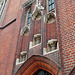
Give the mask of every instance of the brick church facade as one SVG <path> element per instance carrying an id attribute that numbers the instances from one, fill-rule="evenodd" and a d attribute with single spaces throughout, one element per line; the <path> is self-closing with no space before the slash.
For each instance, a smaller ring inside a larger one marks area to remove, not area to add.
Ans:
<path id="1" fill-rule="evenodd" d="M 4 1 L 0 1 L 0 75 L 75 75 L 75 1 L 73 0 L 2 0 Z"/>

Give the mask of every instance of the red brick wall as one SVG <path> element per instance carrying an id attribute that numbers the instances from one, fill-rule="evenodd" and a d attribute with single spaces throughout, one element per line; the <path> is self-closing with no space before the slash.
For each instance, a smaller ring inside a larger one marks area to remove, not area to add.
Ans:
<path id="1" fill-rule="evenodd" d="M 57 3 L 56 2 L 57 6 L 57 14 L 58 12 L 57 17 L 57 22 L 58 26 L 57 24 L 58 34 L 58 39 L 60 43 L 60 45 L 59 43 L 60 47 L 62 59 L 63 74 L 64 75 L 68 75 L 71 70 L 75 65 L 75 28 L 74 19 L 75 21 L 74 9 L 75 5 L 73 4 L 75 4 L 74 0 L 60 0 L 62 1 L 58 0 L 56 1 Z"/>
<path id="2" fill-rule="evenodd" d="M 48 40 L 53 39 L 57 39 L 57 35 L 56 22 L 54 22 L 50 24 L 45 24 L 43 20 L 35 21 L 31 19 L 30 28 L 30 32 L 28 36 L 25 36 L 19 35 L 17 52 L 16 55 L 17 53 L 16 58 L 19 58 L 20 52 L 23 51 L 28 51 L 27 55 L 28 57 L 28 58 L 32 56 L 32 55 L 36 55 L 41 54 L 42 56 L 43 52 L 43 48 L 46 48 Z M 43 42 L 40 47 L 39 45 L 34 47 L 30 49 L 29 48 L 30 41 L 34 42 L 33 41 L 34 34 L 35 36 L 36 34 L 40 34 L 43 35 L 42 42 Z M 59 59 L 60 59 L 59 55 L 59 51 L 46 55 L 49 57 L 53 59 L 53 61 L 54 59 L 56 63 L 56 60 L 58 64 L 60 62 Z M 26 12 L 28 8 L 28 7 L 24 9 L 23 10 L 22 16 L 23 16 L 21 19 L 21 24 L 20 31 L 21 33 L 21 29 L 24 25 L 25 27 L 25 21 L 26 15 L 25 17 L 26 13 Z M 31 8 L 32 8 L 33 11 L 33 7 L 36 5 L 33 4 Z M 56 55 L 58 57 L 55 57 Z M 43 33 L 42 31 L 43 29 Z M 45 4 L 44 5 L 45 7 Z M 42 45 L 43 44 L 45 45 Z M 55 56 L 54 55 L 55 53 Z"/>
<path id="3" fill-rule="evenodd" d="M 13 14 L 9 14 L 8 17 L 4 16 L 7 18 L 4 18 L 3 25 L 3 26 L 8 24 L 9 25 L 3 28 L 4 29 L 0 28 L 0 75 L 12 75 L 13 68 L 15 56 L 17 43 L 18 36 L 19 32 L 20 24 L 21 15 L 21 11 L 20 9 L 19 14 L 15 13 L 12 12 L 15 11 L 16 12 L 14 8 L 12 9 L 14 10 L 10 10 Z M 18 19 L 14 21 L 11 23 L 10 23 L 14 18 L 18 18 Z M 8 5 L 9 7 L 7 10 L 9 10 L 10 7 L 11 7 L 13 7 L 9 5 L 11 4 Z M 15 3 L 15 1 L 13 2 L 13 1 L 9 3 Z M 6 16 L 9 12 L 10 11 L 7 11 Z M 19 15 L 14 17 L 15 16 L 12 15 Z M 9 16 L 11 16 L 10 18 L 9 20 Z M 15 5 L 17 5 L 16 3 Z M 16 6 L 15 7 L 16 9 Z M 18 8 L 17 9 L 18 11 Z"/>
<path id="4" fill-rule="evenodd" d="M 17 18 L 18 11 L 20 2 L 20 0 L 16 1 L 17 0 L 8 0 L 8 2 L 7 7 L 5 11 L 5 15 L 3 21 L 2 26 L 4 26 L 16 18 Z"/>
<path id="5" fill-rule="evenodd" d="M 62 62 L 61 64 L 63 75 L 68 75 L 72 68 L 74 67 L 75 63 L 75 28 L 74 21 L 75 17 L 74 12 L 74 0 L 55 0 L 56 12 L 57 14 L 56 18 L 56 22 L 55 22 L 51 24 L 45 24 L 43 20 L 44 19 L 37 21 L 35 21 L 31 20 L 30 29 L 30 34 L 27 36 L 22 36 L 20 35 L 22 27 L 25 25 L 25 21 L 27 8 L 22 10 L 24 11 L 22 13 L 21 6 L 21 5 L 18 4 L 20 4 L 20 0 L 16 1 L 17 0 L 10 0 L 8 5 L 7 8 L 4 19 L 2 25 L 3 26 L 7 25 L 9 23 L 16 18 L 17 19 L 8 26 L 3 29 L 0 29 L 0 58 L 1 56 L 0 61 L 0 74 L 3 75 L 11 75 L 13 70 L 13 67 L 15 67 L 14 63 L 16 62 L 13 60 L 16 60 L 15 57 L 18 58 L 21 51 L 28 51 L 28 57 L 29 57 L 35 54 L 43 54 L 42 51 L 43 53 L 43 48 L 46 48 L 48 40 L 53 39 L 58 39 L 59 45 L 59 49 L 60 51 L 49 54 L 47 56 L 51 58 L 59 63 L 60 63 L 60 54 L 59 54 L 61 51 L 61 60 L 62 58 L 61 62 Z M 42 42 L 41 46 L 37 46 L 29 50 L 29 45 L 30 41 L 33 41 L 33 36 L 36 34 L 42 34 L 43 38 L 42 36 Z M 42 4 L 45 7 L 44 14 L 46 13 L 46 8 L 45 1 L 47 0 L 44 0 Z M 26 1 L 28 0 L 21 0 L 21 4 L 22 4 Z M 34 9 L 35 3 L 32 6 L 32 10 Z M 19 6 L 21 7 L 19 9 Z M 21 16 L 22 14 L 22 18 Z"/>

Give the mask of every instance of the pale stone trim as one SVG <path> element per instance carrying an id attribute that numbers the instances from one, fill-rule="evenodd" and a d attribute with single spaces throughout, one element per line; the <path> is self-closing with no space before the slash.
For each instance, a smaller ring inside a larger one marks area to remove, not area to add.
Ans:
<path id="1" fill-rule="evenodd" d="M 51 11 L 44 15 L 44 21 L 45 23 L 50 22 L 47 24 L 53 23 L 56 19 L 56 13 L 55 9 Z"/>
<path id="2" fill-rule="evenodd" d="M 18 65 L 24 63 L 27 59 L 27 51 L 22 51 L 20 54 L 20 57 L 16 59 L 16 65 Z M 24 61 L 19 61 L 23 59 L 21 56 L 26 56 Z"/>
<path id="3" fill-rule="evenodd" d="M 42 39 L 41 34 L 36 34 L 35 36 L 34 34 L 33 41 L 33 46 L 37 45 L 35 39 L 39 38 L 39 36 L 41 40 Z M 40 40 L 40 42 L 41 42 L 41 41 Z M 39 44 L 39 43 L 38 42 L 38 44 Z"/>
<path id="4" fill-rule="evenodd" d="M 41 34 L 37 34 L 33 36 L 35 37 L 33 38 L 39 37 L 37 36 L 41 36 Z"/>
<path id="5" fill-rule="evenodd" d="M 36 0 L 28 0 L 28 1 L 23 4 L 22 3 L 22 8 L 24 8 L 28 6 L 34 2 Z"/>
<path id="6" fill-rule="evenodd" d="M 43 55 L 45 55 L 51 53 L 52 53 L 59 50 L 59 45 L 57 41 L 57 39 L 52 39 L 48 41 L 47 45 L 50 44 L 51 44 L 56 41 L 57 43 L 57 49 L 47 52 L 47 48 L 43 48 Z"/>
<path id="7" fill-rule="evenodd" d="M 30 40 L 29 49 L 30 49 L 39 45 L 41 45 L 41 43 L 35 45 L 34 44 L 35 41 L 34 40 L 36 38 L 40 36 L 41 36 L 41 34 L 37 34 L 35 35 L 34 35 L 33 39 L 34 42 L 31 42 Z M 42 36 L 41 38 L 41 42 L 42 42 Z"/>
<path id="8" fill-rule="evenodd" d="M 49 7 L 48 0 L 47 1 L 46 9 L 48 10 L 46 10 L 48 14 L 49 10 Z"/>
<path id="9" fill-rule="evenodd" d="M 23 51 L 19 54 L 23 55 L 27 53 L 27 51 Z"/>
<path id="10" fill-rule="evenodd" d="M 28 16 L 30 9 L 30 7 L 27 11 L 26 15 L 26 19 L 25 26 L 29 26 L 27 24 Z"/>
<path id="11" fill-rule="evenodd" d="M 47 41 L 49 42 L 47 44 L 54 42 L 58 41 L 56 40 L 58 39 L 52 39 Z"/>
<path id="12" fill-rule="evenodd" d="M 27 24 L 28 16 L 30 9 L 31 8 L 29 8 L 26 13 L 26 18 L 25 25 L 21 30 L 21 35 L 23 35 L 23 33 L 25 37 L 26 36 L 29 34 L 30 27 L 30 24 Z M 28 29 L 28 33 L 27 34 L 24 34 L 24 32 L 26 28 Z"/>
<path id="13" fill-rule="evenodd" d="M 30 44 L 29 49 L 31 49 L 33 44 L 34 43 L 30 41 Z"/>
<path id="14" fill-rule="evenodd" d="M 19 58 L 17 58 L 16 61 L 16 66 L 19 62 Z"/>
<path id="15" fill-rule="evenodd" d="M 17 57 L 16 61 L 16 65 L 18 65 L 24 63 L 26 61 L 19 62 L 19 59 Z"/>
<path id="16" fill-rule="evenodd" d="M 29 49 L 33 48 L 40 45 L 42 44 L 40 43 L 33 46 L 33 42 L 30 42 L 30 46 Z"/>
<path id="17" fill-rule="evenodd" d="M 29 26 L 24 26 L 21 30 L 21 35 L 26 36 L 29 34 L 29 28 L 30 30 Z"/>
<path id="18" fill-rule="evenodd" d="M 41 6 L 40 0 L 36 0 L 36 4 L 34 10 L 32 14 L 32 19 L 35 20 L 40 20 L 43 14 L 42 10 L 45 8 Z"/>
<path id="19" fill-rule="evenodd" d="M 52 50 L 54 51 L 46 52 L 46 48 L 43 48 L 43 55 L 45 55 L 58 51 L 58 49 Z"/>

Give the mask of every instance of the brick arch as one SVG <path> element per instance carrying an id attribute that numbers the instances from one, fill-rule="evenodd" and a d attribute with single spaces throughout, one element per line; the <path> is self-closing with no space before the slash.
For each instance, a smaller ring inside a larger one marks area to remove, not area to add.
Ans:
<path id="1" fill-rule="evenodd" d="M 34 55 L 28 59 L 19 69 L 16 74 L 17 75 L 33 75 L 38 69 L 42 69 L 46 71 L 47 71 L 53 75 L 58 75 L 59 69 L 60 67 L 61 66 L 56 63 L 51 59 L 47 57 L 39 55 Z"/>

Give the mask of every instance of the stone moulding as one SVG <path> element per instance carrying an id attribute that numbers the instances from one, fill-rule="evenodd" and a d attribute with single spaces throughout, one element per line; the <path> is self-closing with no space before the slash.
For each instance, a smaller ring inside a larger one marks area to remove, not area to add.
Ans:
<path id="1" fill-rule="evenodd" d="M 40 0 L 36 0 L 36 3 L 34 11 L 32 13 L 32 19 L 35 20 L 40 20 L 42 15 L 43 15 L 42 11 L 44 8 L 45 7 L 41 6 Z"/>
<path id="2" fill-rule="evenodd" d="M 28 52 L 27 51 L 23 51 L 19 54 L 24 55 Z"/>
<path id="3" fill-rule="evenodd" d="M 29 29 L 28 26 L 24 26 L 21 31 L 21 35 L 27 35 L 29 33 Z"/>
<path id="4" fill-rule="evenodd" d="M 28 1 L 23 4 L 22 3 L 22 8 L 24 8 L 28 6 L 34 2 L 36 0 L 28 0 Z"/>
<path id="5" fill-rule="evenodd" d="M 44 22 L 49 24 L 54 22 L 56 17 L 55 10 L 54 10 L 50 12 L 46 14 L 45 14 L 44 18 Z"/>
<path id="6" fill-rule="evenodd" d="M 56 40 L 58 39 L 52 39 L 50 40 L 49 40 L 47 44 L 52 44 L 58 41 Z"/>

